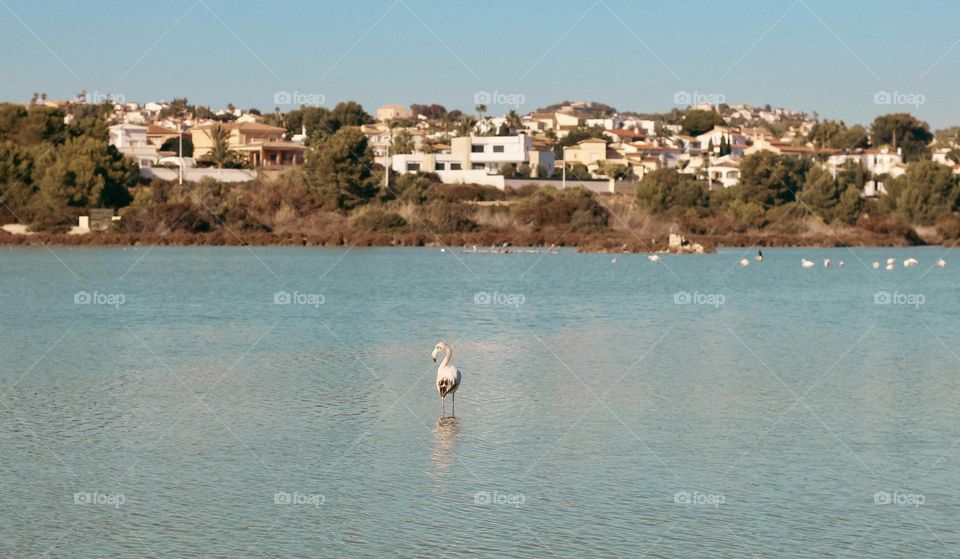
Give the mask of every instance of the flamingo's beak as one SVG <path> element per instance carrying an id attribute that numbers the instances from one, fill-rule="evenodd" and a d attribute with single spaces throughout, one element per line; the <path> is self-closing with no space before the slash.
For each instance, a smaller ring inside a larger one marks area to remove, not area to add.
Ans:
<path id="1" fill-rule="evenodd" d="M 438 350 L 435 348 L 432 353 L 431 356 L 433 360 L 434 363 L 436 363 L 437 359 Z"/>

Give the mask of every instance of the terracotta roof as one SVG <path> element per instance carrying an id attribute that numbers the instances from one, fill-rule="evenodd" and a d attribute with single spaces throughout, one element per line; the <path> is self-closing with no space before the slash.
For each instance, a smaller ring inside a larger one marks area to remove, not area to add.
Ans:
<path id="1" fill-rule="evenodd" d="M 176 135 L 180 133 L 176 130 L 153 124 L 147 125 L 147 135 Z"/>
<path id="2" fill-rule="evenodd" d="M 220 123 L 216 121 L 208 121 L 193 128 L 197 129 L 202 129 L 211 128 L 218 124 L 222 125 L 225 129 L 230 130 L 239 129 L 245 131 L 279 132 L 283 133 L 287 131 L 283 128 L 260 123 L 240 122 L 232 122 Z"/>
<path id="3" fill-rule="evenodd" d="M 658 146 L 650 144 L 630 144 L 639 150 L 644 151 L 658 151 L 663 152 L 665 151 L 676 152 L 680 151 L 679 148 L 673 147 L 662 146 Z"/>
<path id="4" fill-rule="evenodd" d="M 605 132 L 619 136 L 624 137 L 637 138 L 641 138 L 646 137 L 646 132 L 637 132 L 629 130 L 619 129 L 606 129 Z"/>

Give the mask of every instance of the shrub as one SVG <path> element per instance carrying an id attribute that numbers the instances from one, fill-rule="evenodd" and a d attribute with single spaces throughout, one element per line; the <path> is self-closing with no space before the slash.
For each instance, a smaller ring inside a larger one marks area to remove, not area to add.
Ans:
<path id="1" fill-rule="evenodd" d="M 960 240 L 960 216 L 955 212 L 948 212 L 940 215 L 935 222 L 935 226 L 938 233 L 944 241 Z"/>
<path id="2" fill-rule="evenodd" d="M 351 225 L 356 228 L 363 230 L 380 232 L 393 231 L 406 227 L 407 223 L 405 219 L 397 213 L 380 207 L 366 207 L 351 218 Z"/>
<path id="3" fill-rule="evenodd" d="M 568 226 L 574 230 L 595 230 L 607 228 L 610 216 L 609 211 L 597 202 L 593 194 L 582 188 L 575 188 L 559 191 L 552 189 L 541 189 L 531 196 L 520 201 L 515 210 L 515 215 L 522 221 L 530 224 L 537 228 L 556 226 Z"/>
<path id="4" fill-rule="evenodd" d="M 473 231 L 477 229 L 477 224 L 473 221 L 470 208 L 457 204 L 438 201 L 425 206 L 422 213 L 422 218 L 427 228 L 433 233 L 449 233 Z"/>

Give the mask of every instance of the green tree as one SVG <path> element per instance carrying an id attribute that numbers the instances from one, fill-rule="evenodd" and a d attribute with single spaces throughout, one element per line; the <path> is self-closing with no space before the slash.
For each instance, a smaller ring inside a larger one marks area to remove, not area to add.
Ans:
<path id="1" fill-rule="evenodd" d="M 180 140 L 177 138 L 170 138 L 163 143 L 158 151 L 169 152 L 179 155 L 180 151 Z M 190 135 L 184 135 L 182 143 L 182 149 L 183 157 L 193 157 L 193 144 Z"/>
<path id="2" fill-rule="evenodd" d="M 69 126 L 68 132 L 72 137 L 83 136 L 91 137 L 105 142 L 109 141 L 109 135 L 107 121 L 113 110 L 111 103 L 103 103 L 95 105 L 79 105 L 71 108 L 72 121 Z"/>
<path id="3" fill-rule="evenodd" d="M 837 180 L 824 168 L 815 165 L 807 174 L 799 199 L 804 208 L 818 216 L 825 222 L 832 222 L 837 217 L 835 211 L 844 192 Z"/>
<path id="4" fill-rule="evenodd" d="M 593 178 L 587 167 L 581 163 L 577 163 L 567 170 L 566 175 L 568 179 L 575 180 L 590 180 Z"/>
<path id="5" fill-rule="evenodd" d="M 850 150 L 868 147 L 868 136 L 865 129 L 859 125 L 848 128 L 843 121 L 825 120 L 814 125 L 806 139 L 819 149 L 832 148 Z"/>
<path id="6" fill-rule="evenodd" d="M 848 185 L 841 188 L 841 195 L 839 200 L 833 211 L 834 221 L 844 223 L 848 225 L 853 225 L 857 223 L 859 217 L 863 207 L 864 201 L 861 195 L 862 189 L 854 185 Z"/>
<path id="7" fill-rule="evenodd" d="M 622 180 L 628 178 L 630 175 L 630 167 L 626 165 L 619 165 L 604 161 L 600 164 L 599 169 L 601 175 L 618 180 Z"/>
<path id="8" fill-rule="evenodd" d="M 896 113 L 877 117 L 871 126 L 873 145 L 877 146 L 888 144 L 896 148 L 901 148 L 906 161 L 911 162 L 928 157 L 929 153 L 928 144 L 932 141 L 933 137 L 928 125 L 907 113 Z"/>
<path id="9" fill-rule="evenodd" d="M 138 171 L 135 163 L 124 157 L 111 146 L 94 138 L 78 137 L 69 140 L 57 150 L 51 161 L 47 162 L 39 173 L 37 183 L 42 199 L 52 207 L 74 206 L 81 207 L 122 207 L 128 205 L 132 199 L 128 189 L 136 185 L 138 178 Z"/>
<path id="10" fill-rule="evenodd" d="M 7 104 L 0 104 L 0 141 L 8 140 L 17 142 L 22 145 L 32 145 L 45 142 L 56 144 L 62 144 L 66 137 L 65 115 L 63 111 L 45 106 L 32 106 L 28 109 L 22 105 Z"/>
<path id="11" fill-rule="evenodd" d="M 748 202 L 755 202 L 767 209 L 795 201 L 797 192 L 802 188 L 810 165 L 808 161 L 788 156 L 782 156 L 765 150 L 745 157 L 741 163 L 741 177 L 738 185 L 733 187 L 740 198 Z"/>
<path id="12" fill-rule="evenodd" d="M 895 179 L 890 179 L 885 182 L 888 191 L 886 208 L 891 209 L 901 218 L 913 224 L 922 225 L 932 225 L 939 215 L 959 209 L 960 189 L 950 167 L 928 160 L 916 162 L 910 165 L 905 174 Z"/>
<path id="13" fill-rule="evenodd" d="M 331 118 L 337 123 L 337 129 L 348 126 L 359 126 L 373 123 L 374 119 L 366 112 L 360 104 L 352 101 L 342 102 L 337 104 L 330 113 Z"/>
<path id="14" fill-rule="evenodd" d="M 640 182 L 637 189 L 636 200 L 638 207 L 653 213 L 678 215 L 686 213 L 688 209 L 692 208 L 699 211 L 707 207 L 709 201 L 706 183 L 697 179 L 692 175 L 680 173 L 675 169 L 669 168 L 663 168 L 646 174 Z"/>
<path id="15" fill-rule="evenodd" d="M 368 147 L 368 138 L 356 127 L 349 126 L 340 129 L 320 145 L 311 145 L 307 155 L 306 168 L 311 187 L 319 191 L 327 198 L 334 201 L 338 208 L 347 209 L 361 204 L 376 196 L 377 187 L 372 177 L 373 156 Z"/>
<path id="16" fill-rule="evenodd" d="M 414 153 L 415 146 L 413 136 L 406 130 L 402 130 L 392 137 L 390 152 L 391 155 L 400 154 L 410 154 Z"/>
<path id="17" fill-rule="evenodd" d="M 725 124 L 722 118 L 717 112 L 710 110 L 690 110 L 685 114 L 682 124 L 684 133 L 692 136 L 696 136 L 712 130 L 716 126 Z"/>
<path id="18" fill-rule="evenodd" d="M 960 164 L 960 149 L 953 148 L 946 154 L 946 158 L 955 164 Z"/>

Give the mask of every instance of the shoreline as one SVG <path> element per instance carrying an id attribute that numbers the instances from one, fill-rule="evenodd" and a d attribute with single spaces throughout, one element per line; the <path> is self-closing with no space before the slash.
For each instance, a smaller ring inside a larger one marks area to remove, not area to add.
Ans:
<path id="1" fill-rule="evenodd" d="M 410 233 L 396 234 L 343 232 L 335 235 L 279 234 L 260 232 L 237 233 L 217 231 L 208 233 L 95 233 L 80 235 L 41 233 L 18 235 L 0 232 L 0 246 L 232 246 L 341 248 L 346 247 L 476 247 L 506 249 L 517 247 L 547 249 L 552 248 L 576 248 L 578 252 L 627 253 L 677 252 L 668 248 L 667 238 L 643 239 L 633 233 L 617 231 L 600 234 L 586 234 L 545 231 L 533 233 L 452 233 L 448 234 Z M 760 234 L 742 233 L 722 235 L 688 235 L 689 240 L 703 245 L 705 253 L 713 253 L 719 248 L 839 248 L 843 247 L 886 248 L 917 246 L 946 246 L 945 242 L 928 242 L 922 239 L 856 230 L 837 234 Z"/>

